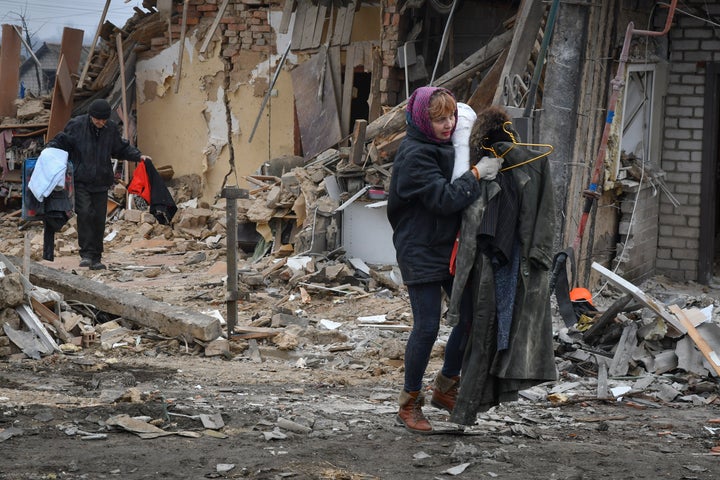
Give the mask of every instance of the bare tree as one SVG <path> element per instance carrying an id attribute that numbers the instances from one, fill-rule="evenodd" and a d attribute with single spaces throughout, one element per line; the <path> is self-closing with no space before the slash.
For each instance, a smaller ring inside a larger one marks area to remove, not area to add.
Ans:
<path id="1" fill-rule="evenodd" d="M 30 56 L 34 56 L 35 48 L 33 44 L 33 38 L 34 34 L 31 34 L 28 27 L 27 18 L 27 2 L 20 12 L 11 11 L 6 14 L 7 17 L 16 17 L 21 24 L 22 32 L 18 32 L 21 36 L 24 31 L 24 47 L 30 50 L 26 53 Z M 34 65 L 35 74 L 38 87 L 38 95 L 42 94 L 43 88 L 43 83 L 41 79 L 40 67 L 36 62 Z"/>

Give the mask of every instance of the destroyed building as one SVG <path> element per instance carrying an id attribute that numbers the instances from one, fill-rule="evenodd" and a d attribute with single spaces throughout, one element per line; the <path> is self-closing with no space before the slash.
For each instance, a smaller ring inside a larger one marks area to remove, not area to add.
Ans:
<path id="1" fill-rule="evenodd" d="M 622 1 L 566 4 L 535 1 L 507 2 L 380 1 L 146 0 L 124 27 L 101 21 L 86 62 L 80 60 L 90 33 L 66 28 L 52 98 L 17 101 L 13 68 L 21 40 L 13 26 L 3 26 L 2 86 L 0 131 L 7 145 L 1 189 L 6 210 L 16 209 L 21 160 L 34 156 L 71 115 L 83 112 L 92 98 L 110 98 L 126 134 L 172 176 L 200 178 L 199 198 L 208 207 L 220 199 L 226 186 L 240 186 L 249 196 L 239 200 L 238 240 L 252 250 L 261 239 L 276 256 L 342 249 L 369 263 L 392 264 L 395 260 L 382 201 L 392 169 L 393 154 L 404 134 L 404 100 L 415 87 L 430 83 L 451 88 L 459 100 L 478 110 L 493 103 L 507 106 L 524 141 L 551 146 L 558 220 L 557 252 L 572 246 L 578 284 L 592 286 L 600 280 L 591 267 L 594 261 L 609 266 L 632 282 L 657 274 L 708 284 L 714 279 L 717 222 L 717 136 L 713 133 L 720 110 L 712 94 L 716 79 L 713 24 L 720 2 L 685 2 L 684 6 Z"/>
<path id="2" fill-rule="evenodd" d="M 402 104 L 411 89 L 431 82 L 451 88 L 459 99 L 478 109 L 492 103 L 508 106 L 529 143 L 551 144 L 559 212 L 558 250 L 574 245 L 580 284 L 592 284 L 590 264 L 594 261 L 617 268 L 628 279 L 638 281 L 655 274 L 709 284 L 714 275 L 718 203 L 716 123 L 719 109 L 710 94 L 716 81 L 712 20 L 720 7 L 714 2 L 685 2 L 683 8 L 651 2 L 614 2 L 565 4 L 533 1 L 513 2 L 373 1 L 146 1 L 124 28 L 105 23 L 75 93 L 75 113 L 94 96 L 105 96 L 137 115 L 126 123 L 130 137 L 160 165 L 171 165 L 176 175 L 200 175 L 203 199 L 211 201 L 219 196 L 223 186 L 236 184 L 249 190 L 266 187 L 246 178 L 252 176 L 318 162 L 338 180 L 339 205 L 366 186 L 380 191 L 391 171 L 393 149 L 402 136 Z M 4 95 L 2 116 L 13 118 L 12 99 Z M 337 215 L 340 243 L 353 242 Z M 305 227 L 313 211 L 313 205 L 305 204 Z M 388 235 L 384 226 L 378 226 L 377 242 Z M 382 223 L 381 209 L 368 220 Z M 62 126 L 51 121 L 46 136 Z M 32 134 L 32 124 L 15 135 Z M 122 96 L 121 70 L 125 77 L 126 94 Z M 16 126 L 6 119 L 3 131 Z M 583 221 L 588 198 L 592 206 Z M 76 47 L 88 41 L 88 31 Z"/>

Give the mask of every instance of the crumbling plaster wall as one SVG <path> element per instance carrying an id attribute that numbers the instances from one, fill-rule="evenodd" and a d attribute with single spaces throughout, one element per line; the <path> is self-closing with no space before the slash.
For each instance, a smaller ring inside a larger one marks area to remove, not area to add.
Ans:
<path id="1" fill-rule="evenodd" d="M 152 157 L 157 165 L 172 164 L 176 176 L 196 173 L 203 179 L 203 200 L 211 201 L 218 196 L 227 176 L 226 184 L 249 187 L 242 177 L 256 172 L 263 163 L 273 158 L 293 152 L 294 104 L 290 77 L 286 69 L 281 70 L 268 102 L 260 117 L 252 142 L 248 142 L 270 80 L 280 57 L 276 52 L 268 57 L 268 49 L 234 49 L 229 63 L 222 42 L 212 42 L 204 57 L 198 54 L 207 27 L 190 30 L 185 42 L 181 76 L 177 77 L 178 69 L 179 41 L 150 58 L 138 62 L 136 74 L 138 89 L 138 144 L 142 151 Z M 282 35 L 274 31 L 278 51 L 283 52 L 291 33 Z M 267 15 L 267 24 L 276 29 L 282 13 L 273 11 Z M 294 56 L 288 56 L 287 64 L 294 62 Z M 174 88 L 180 82 L 177 94 Z"/>

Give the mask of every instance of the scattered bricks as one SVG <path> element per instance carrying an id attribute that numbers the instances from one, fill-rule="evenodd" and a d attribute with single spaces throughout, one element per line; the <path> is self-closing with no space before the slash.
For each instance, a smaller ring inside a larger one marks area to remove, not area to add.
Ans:
<path id="1" fill-rule="evenodd" d="M 88 348 L 92 345 L 97 342 L 97 335 L 95 331 L 90 329 L 82 331 L 82 348 Z"/>
<path id="2" fill-rule="evenodd" d="M 218 9 L 217 5 L 207 4 L 203 5 L 199 5 L 197 6 L 197 10 L 201 12 L 213 12 L 218 10 Z"/>
<path id="3" fill-rule="evenodd" d="M 142 219 L 142 212 L 139 210 L 130 209 L 126 209 L 123 214 L 123 219 L 134 223 L 140 223 Z"/>
<path id="4" fill-rule="evenodd" d="M 238 23 L 239 18 L 232 16 L 224 16 L 220 21 L 221 24 L 233 24 Z"/>
<path id="5" fill-rule="evenodd" d="M 242 272 L 240 275 L 240 279 L 245 285 L 253 287 L 260 287 L 265 285 L 265 281 L 264 277 L 261 273 L 257 272 Z"/>
<path id="6" fill-rule="evenodd" d="M 24 289 L 20 274 L 18 273 L 11 273 L 0 278 L 0 309 L 17 306 L 22 304 L 24 300 Z"/>
<path id="7" fill-rule="evenodd" d="M 227 29 L 229 31 L 237 32 L 242 31 L 246 31 L 247 29 L 247 25 L 238 23 L 228 24 Z"/>
<path id="8" fill-rule="evenodd" d="M 141 216 L 141 222 L 153 225 L 158 223 L 156 218 L 153 214 L 144 211 Z"/>
<path id="9" fill-rule="evenodd" d="M 263 32 L 267 33 L 271 32 L 271 28 L 270 25 L 264 24 L 266 25 L 251 25 L 251 31 L 256 32 Z"/>
<path id="10" fill-rule="evenodd" d="M 212 216 L 212 211 L 200 208 L 186 208 L 178 212 L 180 214 L 176 226 L 179 228 L 185 228 L 194 229 L 204 227 L 207 225 L 208 221 Z"/>
<path id="11" fill-rule="evenodd" d="M 138 233 L 144 238 L 149 239 L 152 233 L 154 228 L 152 224 L 144 223 L 140 225 L 138 229 Z"/>

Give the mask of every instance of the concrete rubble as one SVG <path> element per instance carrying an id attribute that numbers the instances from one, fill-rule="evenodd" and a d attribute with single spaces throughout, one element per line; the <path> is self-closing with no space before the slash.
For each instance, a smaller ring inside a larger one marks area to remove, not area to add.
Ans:
<path id="1" fill-rule="evenodd" d="M 401 368 L 404 341 L 412 321 L 407 304 L 392 312 L 382 302 L 405 297 L 392 265 L 371 265 L 347 256 L 332 233 L 333 211 L 341 203 L 330 198 L 325 189 L 328 163 L 319 168 L 296 168 L 276 178 L 262 177 L 270 188 L 259 188 L 250 199 L 241 200 L 238 205 L 239 231 L 256 234 L 239 238 L 239 297 L 250 303 L 265 302 L 266 311 L 241 310 L 238 324 L 229 340 L 225 331 L 213 338 L 167 335 L 71 298 L 47 303 L 48 310 L 57 310 L 67 336 L 64 340 L 56 327 L 45 324 L 63 353 L 73 355 L 92 349 L 127 351 L 145 355 L 159 351 L 242 359 L 258 362 L 287 362 L 304 369 L 371 369 L 378 361 L 387 368 Z M 662 403 L 718 404 L 717 376 L 690 339 L 676 331 L 653 311 L 635 303 L 625 304 L 605 326 L 588 340 L 583 337 L 594 322 L 623 295 L 608 285 L 596 301 L 606 306 L 568 329 L 557 317 L 556 352 L 559 380 L 521 393 L 525 400 L 553 405 L 593 400 L 620 401 L 650 409 Z M 128 255 L 123 263 L 109 263 L 110 270 L 95 277 L 94 281 L 119 284 L 141 280 L 163 286 L 144 295 L 164 303 L 169 279 L 202 271 L 212 275 L 184 300 L 213 306 L 204 313 L 224 326 L 226 223 L 225 199 L 209 205 L 199 201 L 194 179 L 178 178 L 167 182 L 180 207 L 172 225 L 160 225 L 144 210 L 118 207 L 109 220 L 105 251 Z M 662 292 L 662 304 L 677 304 L 687 312 L 714 350 L 720 352 L 719 300 L 708 293 L 700 296 L 677 294 L 656 282 L 651 287 Z M 314 296 L 334 299 L 372 297 L 376 310 L 346 322 L 305 313 L 299 306 L 310 304 Z M 20 329 L 20 319 L 14 311 L 24 298 L 22 276 L 3 268 L 1 317 L 4 329 Z M 76 257 L 76 231 L 73 218 L 57 236 L 58 257 Z M 0 354 L 15 362 L 27 357 L 8 335 L 1 335 Z M 26 225 L 30 259 L 40 259 L 42 236 L 36 225 Z M 8 237 L 4 249 L 9 257 L 22 258 L 25 254 L 25 239 Z M 286 222 L 281 238 L 264 238 L 260 231 L 273 222 Z M 174 256 L 175 264 L 152 264 L 156 255 Z M 13 228 L 17 220 L 4 216 L 1 226 Z M 450 329 L 442 326 L 441 339 L 445 339 Z M 144 266 L 135 260 L 141 257 L 151 260 Z M 309 216 L 306 212 L 316 210 L 325 215 Z"/>

